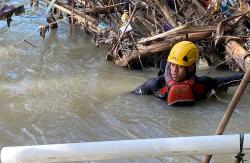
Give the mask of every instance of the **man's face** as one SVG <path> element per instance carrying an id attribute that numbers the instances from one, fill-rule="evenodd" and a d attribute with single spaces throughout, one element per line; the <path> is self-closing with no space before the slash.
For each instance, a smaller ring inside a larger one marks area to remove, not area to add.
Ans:
<path id="1" fill-rule="evenodd" d="M 185 79 L 186 75 L 186 70 L 184 66 L 176 65 L 178 64 L 171 63 L 170 66 L 170 72 L 173 80 L 176 81 L 181 81 Z"/>

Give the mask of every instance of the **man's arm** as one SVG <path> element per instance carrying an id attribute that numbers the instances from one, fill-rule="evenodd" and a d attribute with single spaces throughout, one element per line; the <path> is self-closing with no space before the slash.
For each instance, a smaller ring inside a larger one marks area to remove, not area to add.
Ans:
<path id="1" fill-rule="evenodd" d="M 197 81 L 202 84 L 204 85 L 206 92 L 207 92 L 213 89 L 222 89 L 222 90 L 227 88 L 231 86 L 234 86 L 239 84 L 244 75 L 242 72 L 241 74 L 233 75 L 225 77 L 217 77 L 213 78 L 208 76 L 202 76 L 197 78 Z"/>
<path id="2" fill-rule="evenodd" d="M 133 91 L 134 94 L 141 95 L 151 95 L 155 93 L 153 92 L 155 92 L 161 88 L 165 86 L 165 80 L 164 75 L 161 75 L 161 76 L 154 78 L 152 78 L 148 80 L 142 85 L 138 87 L 134 90 Z"/>

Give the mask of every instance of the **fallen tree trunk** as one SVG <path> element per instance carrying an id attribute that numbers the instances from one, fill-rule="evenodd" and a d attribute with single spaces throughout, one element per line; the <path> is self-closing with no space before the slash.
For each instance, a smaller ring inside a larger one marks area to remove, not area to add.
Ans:
<path id="1" fill-rule="evenodd" d="M 226 53 L 235 60 L 238 65 L 242 70 L 246 72 L 250 67 L 250 52 L 245 50 L 238 42 L 234 41 L 229 41 L 226 45 Z"/>
<path id="2" fill-rule="evenodd" d="M 137 50 L 135 50 L 130 54 L 125 54 L 120 58 L 114 61 L 115 64 L 119 66 L 128 66 L 129 62 L 142 58 L 146 57 L 150 55 L 156 54 L 159 52 L 165 51 L 169 49 L 177 42 L 184 40 L 194 41 L 203 40 L 208 37 L 211 36 L 211 32 L 200 32 L 198 33 L 194 33 L 178 36 L 171 39 L 160 42 L 147 46 L 140 45 L 138 44 L 137 46 Z"/>

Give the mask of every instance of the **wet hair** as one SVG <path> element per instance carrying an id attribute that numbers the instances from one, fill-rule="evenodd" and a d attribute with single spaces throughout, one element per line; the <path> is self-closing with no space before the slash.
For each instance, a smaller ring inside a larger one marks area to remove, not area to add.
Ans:
<path id="1" fill-rule="evenodd" d="M 194 62 L 191 66 L 185 67 L 186 73 L 186 78 L 194 77 L 196 73 L 196 65 Z"/>

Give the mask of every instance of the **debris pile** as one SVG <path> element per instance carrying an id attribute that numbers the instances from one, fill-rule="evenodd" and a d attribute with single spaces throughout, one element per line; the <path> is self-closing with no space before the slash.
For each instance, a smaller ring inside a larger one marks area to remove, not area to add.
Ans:
<path id="1" fill-rule="evenodd" d="M 142 67 L 146 64 L 157 65 L 160 59 L 166 57 L 168 51 L 173 45 L 173 44 L 182 40 L 189 40 L 195 42 L 200 49 L 202 57 L 212 64 L 222 60 L 227 59 L 229 64 L 232 59 L 235 59 L 235 48 L 238 49 L 238 45 L 245 50 L 244 55 L 240 57 L 240 61 L 235 61 L 241 63 L 240 69 L 246 66 L 244 62 L 249 55 L 248 51 L 250 43 L 250 13 L 249 0 L 67 0 L 67 2 L 56 0 L 49 1 L 45 0 L 44 1 L 54 7 L 49 7 L 50 12 L 49 17 L 54 17 L 55 19 L 62 18 L 61 12 L 65 13 L 70 17 L 69 22 L 72 26 L 79 24 L 83 26 L 86 32 L 93 34 L 93 40 L 96 45 L 105 44 L 109 46 L 106 58 L 111 61 L 120 66 L 126 66 L 130 67 L 134 65 L 138 65 Z M 232 41 L 236 41 L 237 45 L 231 46 Z"/>

